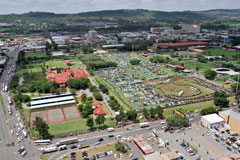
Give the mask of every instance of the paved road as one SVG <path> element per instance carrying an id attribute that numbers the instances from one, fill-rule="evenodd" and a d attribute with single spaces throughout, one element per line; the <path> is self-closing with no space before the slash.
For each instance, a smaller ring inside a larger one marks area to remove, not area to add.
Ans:
<path id="1" fill-rule="evenodd" d="M 19 123 L 17 118 L 21 118 L 20 114 L 17 112 L 13 106 L 9 104 L 8 97 L 9 92 L 4 91 L 4 86 L 8 85 L 8 89 L 10 88 L 9 85 L 13 76 L 14 76 L 16 67 L 16 62 L 18 55 L 18 51 L 14 53 L 6 53 L 8 54 L 10 58 L 6 66 L 5 67 L 0 79 L 0 91 L 3 97 L 6 107 L 10 106 L 12 110 L 13 114 L 9 115 L 7 112 L 7 118 L 5 121 L 4 116 L 4 114 L 2 104 L 0 104 L 0 139 L 1 137 L 0 146 L 0 152 L 1 158 L 14 160 L 17 159 L 23 159 L 34 160 L 38 159 L 38 153 L 36 148 L 33 143 L 33 142 L 29 143 L 29 139 L 24 137 L 22 132 L 18 132 L 17 130 L 16 124 Z M 18 149 L 23 145 L 26 149 L 27 154 L 25 157 L 21 157 L 21 155 L 17 154 Z M 18 137 L 23 137 L 20 143 L 17 142 Z M 14 142 L 14 146 L 6 146 L 6 144 L 10 144 L 12 145 Z M 13 135 L 9 132 L 13 129 Z M 22 120 L 19 121 L 23 124 Z M 17 132 L 20 136 L 17 136 Z M 4 157 L 1 156 L 3 155 Z M 7 107 L 6 110 L 7 111 Z"/>

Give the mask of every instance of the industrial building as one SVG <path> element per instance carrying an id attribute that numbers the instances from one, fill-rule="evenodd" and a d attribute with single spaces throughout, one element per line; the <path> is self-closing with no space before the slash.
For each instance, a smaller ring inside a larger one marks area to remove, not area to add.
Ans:
<path id="1" fill-rule="evenodd" d="M 151 29 L 150 27 L 150 32 L 154 34 L 158 33 L 169 34 L 174 32 L 174 29 L 171 27 L 152 27 Z"/>
<path id="2" fill-rule="evenodd" d="M 182 30 L 187 32 L 196 33 L 200 33 L 201 25 L 197 24 L 192 24 L 182 23 L 181 26 L 182 26 Z"/>
<path id="3" fill-rule="evenodd" d="M 90 30 L 88 33 L 88 38 L 91 40 L 97 39 L 97 32 L 94 30 Z"/>
<path id="4" fill-rule="evenodd" d="M 137 136 L 132 138 L 134 142 L 145 155 L 151 154 L 155 152 L 151 146 L 151 145 L 148 144 L 143 138 L 144 137 Z"/>
<path id="5" fill-rule="evenodd" d="M 215 128 L 224 127 L 225 122 L 224 119 L 219 116 L 215 113 L 214 114 L 206 115 L 201 117 L 201 123 L 204 127 L 211 128 Z"/>
<path id="6" fill-rule="evenodd" d="M 219 116 L 220 116 L 224 119 L 225 123 L 225 126 L 233 132 L 238 133 L 236 134 L 240 134 L 240 114 L 232 110 L 225 110 L 227 111 L 223 111 L 219 112 Z"/>
<path id="7" fill-rule="evenodd" d="M 34 109 L 50 107 L 63 105 L 70 104 L 75 104 L 75 102 L 74 98 L 71 93 L 65 93 L 67 94 L 56 95 L 40 97 L 32 98 L 31 100 L 31 104 L 30 109 Z"/>

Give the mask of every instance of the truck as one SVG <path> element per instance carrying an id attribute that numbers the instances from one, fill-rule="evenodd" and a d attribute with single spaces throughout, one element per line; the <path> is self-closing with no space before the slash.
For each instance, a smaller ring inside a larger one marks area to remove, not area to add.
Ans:
<path id="1" fill-rule="evenodd" d="M 107 128 L 108 133 L 109 132 L 112 132 L 116 130 L 113 128 Z"/>
<path id="2" fill-rule="evenodd" d="M 140 123 L 140 128 L 142 128 L 149 127 L 149 123 L 145 122 L 144 123 Z"/>
<path id="3" fill-rule="evenodd" d="M 27 132 L 24 130 L 22 130 L 23 135 L 26 139 L 27 137 Z"/>
<path id="4" fill-rule="evenodd" d="M 67 146 L 66 145 L 62 145 L 58 147 L 58 149 L 59 151 L 67 149 Z"/>
<path id="5" fill-rule="evenodd" d="M 89 147 L 89 145 L 87 144 L 81 144 L 83 145 L 78 145 L 78 148 L 81 149 Z"/>
<path id="6" fill-rule="evenodd" d="M 48 153 L 54 152 L 57 151 L 57 147 L 50 147 L 46 148 L 42 150 L 43 154 Z"/>
<path id="7" fill-rule="evenodd" d="M 79 142 L 77 138 L 78 137 L 73 137 L 75 138 L 70 138 L 61 140 L 56 143 L 57 146 L 66 145 L 70 144 L 77 143 Z"/>

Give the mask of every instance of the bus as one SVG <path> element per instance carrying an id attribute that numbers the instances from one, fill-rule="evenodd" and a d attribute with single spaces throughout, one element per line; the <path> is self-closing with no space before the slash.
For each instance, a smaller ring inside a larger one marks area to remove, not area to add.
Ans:
<path id="1" fill-rule="evenodd" d="M 51 144 L 51 140 L 36 140 L 35 143 L 37 145 L 46 145 Z"/>

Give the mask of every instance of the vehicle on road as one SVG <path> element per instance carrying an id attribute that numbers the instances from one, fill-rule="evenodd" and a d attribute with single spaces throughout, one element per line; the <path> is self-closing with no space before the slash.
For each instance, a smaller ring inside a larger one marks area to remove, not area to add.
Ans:
<path id="1" fill-rule="evenodd" d="M 95 143 L 95 145 L 98 145 L 102 143 L 98 141 L 98 142 Z"/>
<path id="2" fill-rule="evenodd" d="M 112 132 L 116 130 L 113 128 L 107 128 L 108 133 L 109 132 Z"/>
<path id="3" fill-rule="evenodd" d="M 75 145 L 73 145 L 69 148 L 74 149 L 78 147 Z"/>
<path id="4" fill-rule="evenodd" d="M 58 147 L 58 149 L 59 151 L 64 150 L 68 149 L 67 148 L 67 146 L 66 145 L 62 145 Z"/>
<path id="5" fill-rule="evenodd" d="M 110 135 L 108 135 L 109 138 L 114 137 L 111 133 Z"/>
<path id="6" fill-rule="evenodd" d="M 51 144 L 51 140 L 36 140 L 35 143 L 37 145 L 46 145 Z"/>
<path id="7" fill-rule="evenodd" d="M 25 147 L 23 145 L 18 151 L 19 155 L 20 154 L 25 150 Z"/>
<path id="8" fill-rule="evenodd" d="M 89 147 L 89 145 L 87 144 L 81 144 L 83 145 L 78 145 L 78 149 L 81 149 Z"/>
<path id="9" fill-rule="evenodd" d="M 149 127 L 149 123 L 145 122 L 144 123 L 140 123 L 140 128 L 142 128 Z"/>
<path id="10" fill-rule="evenodd" d="M 47 147 L 49 148 L 45 148 L 41 150 L 43 154 L 48 153 L 54 152 L 57 151 L 57 147 Z"/>
<path id="11" fill-rule="evenodd" d="M 21 154 L 22 158 L 23 157 L 28 153 L 25 151 L 23 151 Z"/>
<path id="12" fill-rule="evenodd" d="M 99 138 L 98 141 L 99 142 L 103 141 L 104 139 L 103 138 Z"/>
<path id="13" fill-rule="evenodd" d="M 57 146 L 64 145 L 72 144 L 77 143 L 79 142 L 77 138 L 78 137 L 73 137 L 75 138 L 70 138 L 61 140 L 56 143 Z"/>
<path id="14" fill-rule="evenodd" d="M 24 130 L 22 130 L 23 135 L 26 139 L 27 136 L 27 132 Z"/>

